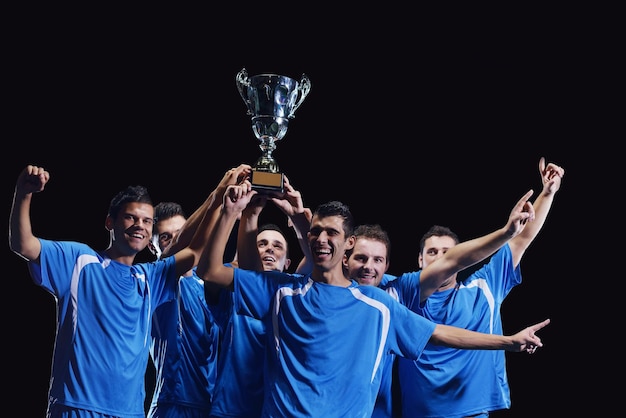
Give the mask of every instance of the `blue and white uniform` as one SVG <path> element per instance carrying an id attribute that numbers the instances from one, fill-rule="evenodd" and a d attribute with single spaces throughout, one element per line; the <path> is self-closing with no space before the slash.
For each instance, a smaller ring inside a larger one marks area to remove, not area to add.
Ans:
<path id="1" fill-rule="evenodd" d="M 398 358 L 400 386 L 402 391 L 402 414 L 403 418 L 424 417 L 461 417 L 510 407 L 510 394 L 505 365 L 505 352 L 501 350 L 461 350 L 428 344 L 417 362 Z M 436 323 L 450 325 L 478 332 L 503 335 L 500 306 L 513 287 L 521 283 L 520 266 L 514 267 L 510 248 L 507 244 L 494 254 L 488 262 L 453 289 L 434 293 L 419 307 L 419 297 L 408 305 L 413 310 Z M 398 280 L 420 274 L 416 272 L 400 276 Z"/>
<path id="2" fill-rule="evenodd" d="M 236 417 L 249 418 L 260 417 L 263 405 L 264 391 L 264 369 L 266 336 L 263 322 L 250 316 L 238 315 L 235 310 L 233 292 L 224 289 L 220 291 L 217 303 L 209 305 L 219 326 L 221 335 L 220 350 L 218 362 L 218 377 L 216 383 L 212 408 L 209 417 Z"/>
<path id="3" fill-rule="evenodd" d="M 415 300 L 419 301 L 419 279 L 420 275 L 418 271 L 416 275 L 404 276 L 401 281 L 395 276 L 384 274 L 381 282 L 378 287 L 384 290 L 396 300 L 405 306 L 412 304 Z M 381 383 L 372 418 L 389 418 L 393 416 L 394 400 L 394 392 L 392 384 L 393 380 L 393 371 L 394 363 L 396 358 L 395 354 L 389 354 L 385 360 L 386 363 L 385 368 L 386 372 L 382 376 Z"/>
<path id="4" fill-rule="evenodd" d="M 265 386 L 266 392 L 262 417 L 288 416 L 293 417 L 370 417 L 373 411 L 387 355 L 392 352 L 416 360 L 435 329 L 435 324 L 412 312 L 379 288 L 371 286 L 359 286 L 354 280 L 349 287 L 339 287 L 315 282 L 308 276 L 278 272 L 259 272 L 234 269 L 234 296 L 235 308 L 239 313 L 263 320 L 267 330 L 267 342 Z"/>
<path id="5" fill-rule="evenodd" d="M 181 277 L 178 284 L 177 297 L 162 304 L 154 311 L 152 322 L 152 340 L 150 351 L 156 371 L 156 384 L 147 418 L 162 417 L 206 418 L 210 412 L 217 373 L 217 357 L 219 342 L 219 329 L 205 299 L 204 281 L 197 276 L 195 267 L 191 276 Z"/>
<path id="6" fill-rule="evenodd" d="M 40 263 L 28 262 L 33 281 L 55 297 L 57 306 L 57 328 L 49 395 L 49 408 L 54 410 L 55 405 L 94 411 L 90 416 L 120 416 L 134 418 L 144 418 L 145 383 L 144 379 L 149 353 L 151 318 L 154 310 L 159 304 L 175 296 L 177 278 L 173 256 L 159 261 L 127 266 L 111 260 L 82 243 L 41 239 Z"/>
<path id="7" fill-rule="evenodd" d="M 213 404 L 210 417 L 243 417 L 247 418 L 260 417 L 263 405 L 264 391 L 264 368 L 266 344 L 265 326 L 262 321 L 245 315 L 238 315 L 235 309 L 233 292 L 222 290 L 219 295 L 219 302 L 215 305 L 211 305 L 221 329 L 221 342 L 218 373 L 218 379 L 216 385 Z"/>

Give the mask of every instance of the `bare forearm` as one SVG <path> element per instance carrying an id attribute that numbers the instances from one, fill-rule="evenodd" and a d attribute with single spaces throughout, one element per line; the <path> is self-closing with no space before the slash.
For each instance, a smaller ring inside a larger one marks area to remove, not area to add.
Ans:
<path id="1" fill-rule="evenodd" d="M 297 214 L 294 214 L 290 219 L 297 237 L 299 246 L 302 252 L 303 256 L 298 265 L 296 272 L 302 274 L 307 274 L 311 272 L 313 268 L 313 260 L 310 248 L 308 244 L 307 235 L 310 228 L 310 219 L 305 212 Z"/>
<path id="2" fill-rule="evenodd" d="M 521 233 L 510 241 L 510 246 L 513 258 L 513 265 L 516 266 L 520 263 L 525 252 L 533 241 L 538 235 L 544 224 L 553 202 L 554 194 L 545 195 L 542 193 L 535 201 L 533 204 L 535 212 L 535 218 L 532 222 L 528 223 Z"/>
<path id="3" fill-rule="evenodd" d="M 542 193 L 537 198 L 533 204 L 535 212 L 535 218 L 533 222 L 529 223 L 516 239 L 516 241 L 527 241 L 529 245 L 532 240 L 536 237 L 543 226 L 546 220 L 554 199 L 554 193 L 546 194 Z"/>
<path id="4" fill-rule="evenodd" d="M 16 191 L 14 195 L 13 205 L 10 213 L 9 245 L 11 250 L 23 258 L 28 261 L 38 259 L 41 248 L 39 240 L 33 235 L 30 217 L 30 208 L 32 197 L 32 193 L 22 194 Z"/>
<path id="5" fill-rule="evenodd" d="M 233 270 L 223 265 L 223 259 L 226 246 L 233 227 L 237 219 L 237 215 L 225 213 L 222 208 L 219 214 L 216 222 L 209 235 L 208 241 L 198 263 L 197 270 L 197 275 L 204 280 L 222 286 L 231 286 L 233 279 Z"/>
<path id="6" fill-rule="evenodd" d="M 507 336 L 481 333 L 447 325 L 438 324 L 431 337 L 430 342 L 436 345 L 462 349 L 508 350 L 514 349 L 514 344 L 512 338 Z"/>
<path id="7" fill-rule="evenodd" d="M 481 333 L 450 326 L 438 324 L 433 333 L 430 340 L 433 344 L 456 348 L 467 349 L 477 349 L 496 350 L 500 349 L 514 352 L 527 351 L 532 354 L 538 347 L 542 347 L 543 343 L 536 333 L 550 323 L 550 319 L 547 319 L 532 325 L 511 336 L 506 336 Z"/>
<path id="8" fill-rule="evenodd" d="M 260 271 L 264 269 L 257 248 L 256 240 L 258 232 L 258 213 L 248 214 L 244 210 L 240 222 L 237 237 L 237 254 L 238 266 L 243 269 Z"/>
<path id="9" fill-rule="evenodd" d="M 487 235 L 460 243 L 450 248 L 444 255 L 427 266 L 422 272 L 420 276 L 420 297 L 422 301 L 429 297 L 434 292 L 449 278 L 455 274 L 485 259 L 491 255 L 504 245 L 510 239 L 511 235 L 510 230 L 504 227 Z"/>
<path id="10" fill-rule="evenodd" d="M 210 194 L 202 205 L 188 218 L 180 232 L 178 233 L 176 242 L 171 245 L 164 251 L 164 256 L 173 254 L 185 247 L 189 245 L 196 231 L 199 227 L 206 213 L 210 211 L 215 211 L 221 207 L 224 195 L 229 185 L 236 184 L 241 178 L 245 178 L 249 173 L 251 167 L 246 164 L 240 164 L 238 167 L 228 170 L 216 188 Z"/>
<path id="11" fill-rule="evenodd" d="M 193 212 L 187 219 L 178 234 L 175 241 L 163 251 L 162 258 L 176 253 L 190 244 L 206 213 L 212 210 L 216 210 L 219 206 L 221 200 L 217 197 L 217 189 L 210 194 L 200 207 Z"/>
<path id="12" fill-rule="evenodd" d="M 541 157 L 539 164 L 539 169 L 542 179 L 542 190 L 533 204 L 535 215 L 534 221 L 524 229 L 520 235 L 511 240 L 511 249 L 513 254 L 514 266 L 518 265 L 525 251 L 536 237 L 542 228 L 544 224 L 553 203 L 555 195 L 560 188 L 562 179 L 565 173 L 563 168 L 553 163 L 546 165 L 545 158 Z"/>
<path id="13" fill-rule="evenodd" d="M 471 266 L 485 259 L 494 253 L 505 244 L 512 236 L 510 232 L 505 227 L 484 236 L 478 238 L 463 242 L 449 249 L 445 258 L 450 258 L 449 262 L 454 270 L 449 275 Z"/>

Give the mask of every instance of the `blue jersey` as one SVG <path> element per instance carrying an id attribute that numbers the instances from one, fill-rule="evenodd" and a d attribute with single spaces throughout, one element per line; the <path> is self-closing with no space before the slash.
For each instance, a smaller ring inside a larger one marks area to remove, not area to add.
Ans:
<path id="1" fill-rule="evenodd" d="M 149 355 L 151 317 L 155 307 L 175 294 L 177 280 L 173 256 L 156 262 L 142 263 L 129 266 L 110 260 L 86 245 L 75 242 L 41 240 L 40 263 L 28 262 L 33 281 L 55 296 L 57 307 L 57 327 L 48 402 L 115 416 L 144 418 L 145 383 L 144 377 Z"/>
<path id="2" fill-rule="evenodd" d="M 234 269 L 234 295 L 235 309 L 240 313 L 263 320 L 267 330 L 265 381 L 266 394 L 262 416 L 319 417 L 325 416 L 358 418 L 371 416 L 385 365 L 385 358 L 390 352 L 416 360 L 435 329 L 435 324 L 412 312 L 379 288 L 371 286 L 359 286 L 354 280 L 348 288 L 315 282 L 308 276 L 278 272 L 258 272 Z"/>
<path id="3" fill-rule="evenodd" d="M 156 383 L 148 417 L 157 416 L 174 416 L 172 411 L 187 411 L 185 415 L 176 414 L 176 416 L 199 416 L 206 417 L 210 412 L 217 371 L 217 358 L 219 339 L 219 329 L 206 302 L 204 290 L 204 282 L 195 273 L 195 267 L 192 276 L 179 278 L 177 297 L 160 305 L 154 312 L 152 320 L 152 340 L 150 351 L 156 371 Z"/>
<path id="4" fill-rule="evenodd" d="M 402 392 L 402 416 L 407 418 L 418 417 L 461 417 L 482 412 L 510 408 L 510 394 L 505 365 L 505 352 L 501 350 L 462 350 L 429 344 L 416 362 L 398 358 L 400 385 Z M 485 333 L 502 335 L 501 304 L 512 288 L 521 282 L 520 266 L 514 267 L 510 248 L 507 244 L 492 256 L 489 262 L 459 284 L 456 288 L 432 294 L 423 305 L 413 304 L 408 307 L 434 322 Z M 417 273 L 406 273 L 410 276 Z M 405 274 L 397 279 L 402 280 Z"/>
<path id="5" fill-rule="evenodd" d="M 245 315 L 238 315 L 234 308 L 234 296 L 232 292 L 223 289 L 219 295 L 218 304 L 212 305 L 221 331 L 221 343 L 219 359 L 218 378 L 210 417 L 243 417 L 247 418 L 260 417 L 263 404 L 264 390 L 263 376 L 266 340 L 265 327 L 262 321 Z"/>
<path id="6" fill-rule="evenodd" d="M 416 300 L 419 302 L 420 293 L 419 282 L 420 271 L 411 276 L 402 276 L 401 279 L 385 273 L 379 287 L 384 290 L 396 300 L 405 306 L 411 305 Z M 381 383 L 372 418 L 389 418 L 393 416 L 393 410 L 394 404 L 392 383 L 393 381 L 393 369 L 396 356 L 393 354 L 388 354 L 385 360 L 385 372 L 381 379 Z"/>

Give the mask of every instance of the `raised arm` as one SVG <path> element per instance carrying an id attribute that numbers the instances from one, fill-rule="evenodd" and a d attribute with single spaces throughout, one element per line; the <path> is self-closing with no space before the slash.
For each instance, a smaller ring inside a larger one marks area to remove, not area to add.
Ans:
<path id="1" fill-rule="evenodd" d="M 257 248 L 257 239 L 259 224 L 259 218 L 260 214 L 264 208 L 268 198 L 262 194 L 257 194 L 242 212 L 237 235 L 237 262 L 238 267 L 243 269 L 259 271 L 263 270 L 263 265 L 259 256 L 259 252 Z"/>
<path id="2" fill-rule="evenodd" d="M 312 213 L 309 208 L 305 208 L 301 193 L 293 187 L 286 176 L 284 176 L 284 187 L 285 191 L 283 195 L 279 197 L 271 197 L 272 202 L 284 213 L 289 217 L 289 224 L 295 231 L 299 246 L 303 254 L 303 258 L 299 263 L 296 272 L 302 274 L 307 274 L 311 272 L 313 268 L 312 256 L 307 239 L 307 234 L 310 228 Z"/>
<path id="3" fill-rule="evenodd" d="M 37 262 L 41 251 L 41 245 L 38 238 L 33 234 L 30 213 L 31 202 L 33 193 L 42 192 L 50 177 L 49 173 L 41 167 L 29 165 L 19 174 L 16 184 L 10 216 L 9 229 L 9 245 L 11 250 L 26 260 Z"/>
<path id="4" fill-rule="evenodd" d="M 208 241 L 209 235 L 216 224 L 222 202 L 217 198 L 223 198 L 229 184 L 233 184 L 248 175 L 250 166 L 243 164 L 238 167 L 230 170 L 226 173 L 218 185 L 201 206 L 185 223 L 182 228 L 177 237 L 176 243 L 169 246 L 164 253 L 164 256 L 173 255 L 176 260 L 176 271 L 179 276 L 184 274 L 197 265 L 203 250 Z M 188 239 L 190 234 L 192 234 L 192 238 Z"/>
<path id="5" fill-rule="evenodd" d="M 307 239 L 307 234 L 310 228 L 310 224 L 312 219 L 312 212 L 310 208 L 306 207 L 304 211 L 304 217 L 298 215 L 296 220 L 297 224 L 294 222 L 294 218 L 290 217 L 288 221 L 288 225 L 293 228 L 296 234 L 300 248 L 303 254 L 303 256 L 296 269 L 296 273 L 307 274 L 313 270 L 314 265 L 311 252 Z"/>
<path id="6" fill-rule="evenodd" d="M 224 265 L 223 259 L 228 239 L 237 220 L 251 199 L 257 192 L 252 189 L 250 181 L 246 180 L 239 185 L 228 187 L 224 196 L 223 203 L 218 213 L 215 225 L 211 230 L 205 247 L 199 260 L 196 273 L 201 278 L 207 282 L 222 287 L 232 287 L 233 277 L 233 268 Z"/>
<path id="7" fill-rule="evenodd" d="M 237 184 L 250 175 L 251 170 L 251 166 L 247 164 L 240 164 L 238 167 L 232 168 L 226 172 L 217 186 L 210 194 L 200 207 L 189 216 L 182 228 L 179 232 L 175 241 L 163 251 L 162 258 L 176 253 L 189 245 L 201 222 L 205 215 L 221 206 L 224 194 L 228 186 Z"/>
<path id="8" fill-rule="evenodd" d="M 452 247 L 440 258 L 426 266 L 420 275 L 420 301 L 424 301 L 441 286 L 444 281 L 454 274 L 483 260 L 491 255 L 511 239 L 519 235 L 534 222 L 535 214 L 533 206 L 528 200 L 534 192 L 530 189 L 516 204 L 510 213 L 508 220 L 505 226 L 487 235 L 460 243 Z"/>
<path id="9" fill-rule="evenodd" d="M 565 173 L 563 168 L 553 163 L 546 165 L 545 158 L 541 157 L 539 163 L 539 170 L 543 186 L 541 192 L 537 197 L 533 204 L 535 212 L 535 220 L 523 230 L 520 234 L 510 241 L 509 245 L 512 252 L 514 266 L 517 266 L 520 262 L 524 253 L 538 234 L 544 224 L 553 203 L 554 197 L 557 192 L 560 188 L 562 179 Z"/>
<path id="10" fill-rule="evenodd" d="M 550 323 L 550 318 L 543 321 L 528 327 L 517 333 L 511 336 L 506 336 L 476 332 L 452 326 L 437 324 L 435 330 L 431 336 L 429 342 L 437 345 L 463 349 L 505 350 L 515 352 L 527 351 L 530 354 L 534 353 L 537 348 L 543 346 L 541 340 L 535 333 Z"/>

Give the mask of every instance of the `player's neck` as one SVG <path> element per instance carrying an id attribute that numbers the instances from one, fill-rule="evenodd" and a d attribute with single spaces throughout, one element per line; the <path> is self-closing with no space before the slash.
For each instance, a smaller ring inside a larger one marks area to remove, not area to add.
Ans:
<path id="1" fill-rule="evenodd" d="M 111 246 L 102 252 L 109 258 L 121 264 L 124 264 L 129 266 L 133 264 L 136 256 L 136 254 L 130 255 L 123 254 L 115 249 L 115 247 Z"/>
<path id="2" fill-rule="evenodd" d="M 331 270 L 327 271 L 314 271 L 311 276 L 313 280 L 317 282 L 324 283 L 335 286 L 346 287 L 350 286 L 351 280 L 344 275 L 343 269 L 341 265 L 339 265 L 339 268 L 335 268 Z"/>

